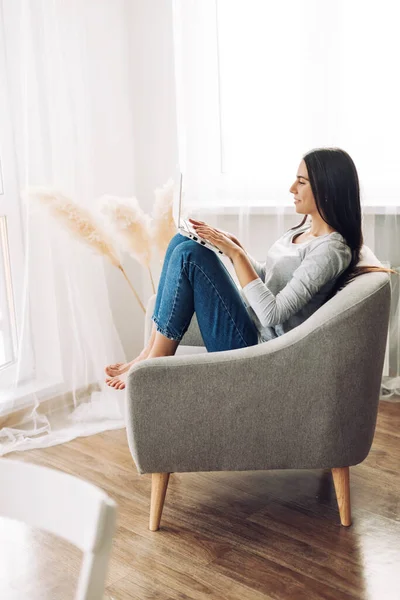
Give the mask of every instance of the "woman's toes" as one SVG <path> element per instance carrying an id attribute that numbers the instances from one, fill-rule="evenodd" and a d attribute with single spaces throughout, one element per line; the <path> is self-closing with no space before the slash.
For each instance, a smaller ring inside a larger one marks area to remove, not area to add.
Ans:
<path id="1" fill-rule="evenodd" d="M 108 377 L 105 381 L 107 385 L 116 389 L 124 389 L 125 387 L 125 381 L 116 376 L 113 377 L 109 378 Z"/>

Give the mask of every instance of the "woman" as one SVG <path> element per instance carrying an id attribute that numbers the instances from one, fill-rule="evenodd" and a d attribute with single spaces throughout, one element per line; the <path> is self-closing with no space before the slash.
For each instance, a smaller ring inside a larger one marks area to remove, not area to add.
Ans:
<path id="1" fill-rule="evenodd" d="M 354 162 L 346 152 L 337 148 L 324 148 L 311 151 L 304 156 L 299 166 L 295 181 L 289 189 L 294 195 L 296 212 L 305 215 L 301 223 L 284 234 L 268 251 L 267 261 L 261 264 L 248 255 L 235 236 L 201 222 L 190 219 L 199 236 L 211 242 L 223 251 L 231 260 L 241 287 L 240 291 L 222 262 L 214 252 L 179 234 L 174 235 L 167 250 L 159 283 L 154 313 L 152 333 L 147 346 L 137 358 L 127 363 L 119 363 L 106 367 L 107 384 L 117 389 L 124 389 L 125 383 L 120 377 L 135 363 L 148 358 L 173 355 L 195 312 L 204 343 L 209 352 L 236 349 L 261 343 L 279 336 L 300 324 L 356 276 L 371 271 L 396 272 L 389 269 L 373 266 L 357 267 L 363 242 L 359 181 Z M 308 214 L 311 218 L 311 224 L 306 223 Z"/>

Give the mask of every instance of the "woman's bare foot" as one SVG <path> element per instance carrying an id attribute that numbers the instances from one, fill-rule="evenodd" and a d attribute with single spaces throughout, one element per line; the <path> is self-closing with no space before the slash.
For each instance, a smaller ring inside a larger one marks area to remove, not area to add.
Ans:
<path id="1" fill-rule="evenodd" d="M 152 348 L 155 339 L 156 329 L 154 323 L 153 323 L 151 335 L 147 346 L 142 351 L 138 357 L 129 362 L 125 363 L 116 363 L 105 367 L 105 372 L 108 376 L 106 380 L 109 379 L 121 376 L 123 373 L 127 372 L 132 365 L 141 360 L 147 358 Z"/>
<path id="2" fill-rule="evenodd" d="M 135 361 L 136 359 L 133 360 L 133 361 L 125 363 L 116 363 L 105 367 L 105 373 L 110 377 L 114 377 L 119 376 L 126 372 Z"/>
<path id="3" fill-rule="evenodd" d="M 132 365 L 146 358 L 150 352 L 151 348 L 145 348 L 140 354 L 140 355 L 131 361 L 126 363 L 118 363 L 105 367 L 105 373 L 108 375 L 107 379 L 121 376 L 123 374 L 129 370 Z"/>
<path id="4" fill-rule="evenodd" d="M 127 363 L 118 363 L 105 368 L 106 373 L 113 367 L 118 367 L 118 365 L 122 365 L 118 368 L 118 372 L 115 373 L 115 375 L 107 377 L 105 381 L 109 386 L 118 389 L 125 389 L 125 381 L 126 377 L 122 378 L 122 375 L 128 371 L 132 365 L 136 363 L 146 359 L 150 353 L 150 349 L 145 348 L 142 352 L 138 357 Z M 117 371 L 116 368 L 114 372 Z"/>
<path id="5" fill-rule="evenodd" d="M 125 389 L 125 381 L 120 377 L 129 370 L 132 365 L 143 360 L 147 358 L 150 353 L 152 349 L 155 338 L 156 332 L 156 328 L 153 322 L 152 329 L 150 339 L 147 346 L 142 351 L 138 357 L 129 362 L 125 363 L 116 363 L 105 367 L 105 372 L 108 376 L 105 380 L 108 386 L 114 387 L 118 389 Z"/>
<path id="6" fill-rule="evenodd" d="M 116 375 L 118 375 L 120 367 L 122 367 L 127 363 L 114 363 L 116 364 L 109 365 L 104 368 L 105 372 L 109 377 L 113 377 Z"/>
<path id="7" fill-rule="evenodd" d="M 113 378 L 106 379 L 106 384 L 115 389 L 121 389 L 121 390 L 125 388 L 125 377 L 121 376 L 111 377 Z"/>

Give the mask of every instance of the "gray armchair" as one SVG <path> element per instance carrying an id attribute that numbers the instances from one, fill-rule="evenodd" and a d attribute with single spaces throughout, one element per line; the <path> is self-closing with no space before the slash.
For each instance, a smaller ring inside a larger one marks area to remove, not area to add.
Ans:
<path id="1" fill-rule="evenodd" d="M 376 272 L 359 276 L 320 308 L 302 324 L 278 338 L 252 347 L 222 352 L 172 356 L 146 360 L 133 366 L 127 377 L 127 434 L 130 450 L 139 473 L 152 473 L 150 530 L 156 531 L 159 527 L 170 472 L 263 470 L 276 469 L 331 469 L 338 502 L 341 524 L 347 526 L 351 525 L 349 467 L 363 461 L 369 453 L 375 430 L 390 312 L 390 279 L 388 273 Z M 195 316 L 180 346 L 202 346 L 202 340 Z M 381 264 L 370 250 L 364 246 L 361 264 Z M 151 316 L 155 299 L 153 295 L 147 309 L 145 337 L 147 341 L 151 328 Z"/>

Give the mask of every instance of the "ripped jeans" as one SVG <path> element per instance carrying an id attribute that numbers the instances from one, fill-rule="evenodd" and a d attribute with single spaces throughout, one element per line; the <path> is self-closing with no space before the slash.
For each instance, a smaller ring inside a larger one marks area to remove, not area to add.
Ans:
<path id="1" fill-rule="evenodd" d="M 213 352 L 236 349 L 258 344 L 258 334 L 257 329 L 248 312 L 237 287 L 225 266 L 215 253 L 177 232 L 170 242 L 167 250 L 159 283 L 154 311 L 152 317 L 158 331 L 169 339 L 180 341 L 188 327 L 195 312 L 203 340 L 208 352 Z"/>

